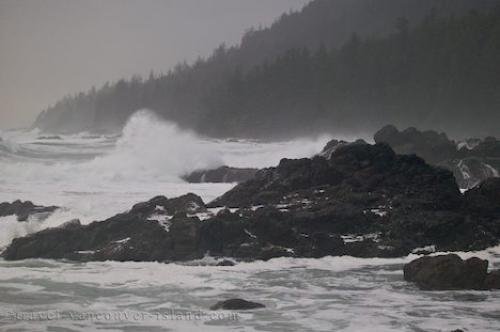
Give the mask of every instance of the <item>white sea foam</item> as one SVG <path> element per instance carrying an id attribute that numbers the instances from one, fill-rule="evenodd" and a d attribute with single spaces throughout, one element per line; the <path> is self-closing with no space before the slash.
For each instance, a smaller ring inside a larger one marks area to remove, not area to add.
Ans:
<path id="1" fill-rule="evenodd" d="M 42 223 L 30 223 L 18 224 L 14 222 L 0 223 L 0 246 L 5 246 L 13 237 L 20 236 L 48 227 L 54 227 L 72 219 L 79 219 L 84 224 L 97 220 L 101 220 L 128 209 L 139 201 L 145 201 L 156 195 L 177 196 L 190 192 L 198 194 L 206 201 L 210 201 L 231 188 L 235 184 L 188 184 L 181 180 L 181 176 L 194 170 L 217 167 L 224 164 L 241 167 L 264 167 L 276 165 L 282 157 L 309 157 L 319 152 L 329 137 L 302 139 L 289 142 L 269 143 L 233 140 L 229 141 L 206 139 L 160 119 L 152 111 L 142 110 L 131 117 L 119 136 L 99 136 L 82 133 L 74 135 L 59 135 L 58 139 L 48 139 L 37 130 L 2 132 L 0 156 L 0 202 L 21 199 L 44 205 L 57 205 L 63 207 Z"/>
<path id="2" fill-rule="evenodd" d="M 401 266 L 418 255 L 405 257 L 393 259 L 378 258 L 326 257 L 319 259 L 276 258 L 266 262 L 240 263 L 233 267 L 213 266 L 217 261 L 212 256 L 186 264 L 97 262 L 79 263 L 38 259 L 12 262 L 0 261 L 0 330 L 39 331 L 57 330 L 80 331 L 161 331 L 170 329 L 176 331 L 312 331 L 446 331 L 458 328 L 474 331 L 497 331 L 499 315 L 497 307 L 500 295 L 494 292 L 422 292 L 402 280 Z M 329 138 L 325 136 L 278 143 L 208 140 L 158 119 L 151 112 L 143 111 L 133 115 L 120 136 L 61 135 L 61 139 L 46 139 L 37 131 L 9 131 L 0 133 L 0 202 L 21 199 L 44 205 L 63 206 L 43 222 L 31 218 L 26 222 L 18 222 L 15 216 L 0 217 L 0 248 L 15 238 L 77 218 L 84 224 L 103 219 L 130 208 L 134 204 L 160 194 L 173 197 L 193 191 L 207 202 L 231 188 L 234 184 L 186 184 L 178 176 L 197 168 L 214 167 L 222 164 L 245 167 L 263 167 L 276 165 L 282 157 L 294 158 L 307 157 L 319 152 Z M 211 312 L 207 309 L 217 301 L 235 297 L 264 303 L 267 308 L 248 313 L 238 312 L 238 321 L 218 320 L 158 319 L 155 314 L 173 309 L 181 313 L 192 311 Z M 60 313 L 152 313 L 144 319 L 104 320 L 87 319 L 23 320 L 4 315 L 8 313 L 59 312 Z M 463 257 L 477 256 L 488 259 L 492 267 L 500 268 L 500 247 L 475 253 L 458 253 Z M 211 209 L 206 215 L 217 213 L 220 209 Z"/>
<path id="3" fill-rule="evenodd" d="M 414 285 L 404 282 L 402 276 L 402 265 L 419 256 L 411 255 L 402 258 L 378 258 L 328 257 L 313 259 L 278 258 L 265 262 L 240 263 L 233 267 L 215 266 L 216 261 L 209 256 L 195 263 L 200 265 L 181 264 L 100 262 L 74 263 L 46 260 L 29 260 L 14 262 L 0 261 L 0 295 L 13 303 L 0 305 L 1 309 L 23 311 L 50 310 L 61 312 L 72 310 L 79 312 L 145 312 L 153 315 L 174 309 L 180 312 L 191 311 L 209 312 L 208 308 L 219 300 L 237 297 L 264 303 L 267 308 L 249 313 L 238 312 L 239 320 L 235 322 L 223 321 L 186 321 L 180 322 L 151 319 L 139 320 L 101 321 L 106 327 L 115 330 L 146 328 L 150 329 L 173 328 L 182 332 L 215 327 L 220 331 L 239 329 L 250 331 L 266 330 L 271 331 L 337 330 L 350 331 L 446 331 L 457 328 L 495 332 L 499 312 L 495 305 L 500 299 L 499 292 L 477 291 L 424 292 L 417 290 Z M 20 330 L 31 330 L 40 326 L 66 327 L 79 331 L 96 330 L 95 321 L 58 321 L 25 322 Z M 488 259 L 495 265 L 500 262 L 500 247 L 473 253 L 457 253 L 464 258 L 476 256 Z M 15 322 L 7 322 L 5 326 L 12 328 Z M 30 298 L 29 304 L 23 304 L 23 298 Z"/>

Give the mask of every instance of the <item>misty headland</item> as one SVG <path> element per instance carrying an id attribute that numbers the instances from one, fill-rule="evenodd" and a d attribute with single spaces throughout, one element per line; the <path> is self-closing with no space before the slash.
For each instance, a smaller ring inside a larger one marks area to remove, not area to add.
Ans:
<path id="1" fill-rule="evenodd" d="M 495 0 L 311 0 L 300 10 L 286 12 L 270 26 L 248 29 L 237 46 L 218 45 L 210 56 L 191 62 L 181 62 L 165 74 L 155 68 L 148 77 L 137 76 L 107 83 L 64 97 L 40 113 L 31 128 L 0 131 L 0 329 L 22 331 L 201 331 L 321 331 L 494 332 L 498 331 L 500 291 L 500 147 L 499 132 L 500 80 L 500 5 Z M 167 3 L 146 2 L 147 9 L 164 8 Z M 127 11 L 137 7 L 126 1 L 120 3 Z M 242 11 L 242 1 L 230 10 Z"/>
<path id="2" fill-rule="evenodd" d="M 119 132 L 134 111 L 144 108 L 151 109 L 163 118 L 207 136 L 271 139 L 283 139 L 328 132 L 371 135 L 385 124 L 443 131 L 456 138 L 498 136 L 499 77 L 498 12 L 497 2 L 490 0 L 469 1 L 369 0 L 315 0 L 299 11 L 283 14 L 271 27 L 247 31 L 238 46 L 228 47 L 222 45 L 216 48 L 210 57 L 188 64 L 182 62 L 165 74 L 151 73 L 149 77 L 136 77 L 111 83 L 63 98 L 40 114 L 33 126 L 49 132 L 73 133 L 81 131 L 106 132 Z"/>

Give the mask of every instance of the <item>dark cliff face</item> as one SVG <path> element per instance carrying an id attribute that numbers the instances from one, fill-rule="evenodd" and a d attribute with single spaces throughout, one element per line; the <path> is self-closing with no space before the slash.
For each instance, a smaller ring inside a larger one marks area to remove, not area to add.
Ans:
<path id="1" fill-rule="evenodd" d="M 388 122 L 404 125 L 436 125 L 455 135 L 463 132 L 487 134 L 498 134 L 497 102 L 494 91 L 498 87 L 497 62 L 499 51 L 496 43 L 497 15 L 467 14 L 469 9 L 486 10 L 498 3 L 493 0 L 315 0 L 298 13 L 285 14 L 269 28 L 247 33 L 238 47 L 216 49 L 212 56 L 191 66 L 181 65 L 167 75 L 152 76 L 145 80 L 125 80 L 62 99 L 39 116 L 34 126 L 51 132 L 106 131 L 119 131 L 133 112 L 143 108 L 151 109 L 166 119 L 209 136 L 257 138 L 287 138 L 330 130 L 340 132 L 371 131 Z M 455 14 L 455 19 L 441 19 Z"/>
<path id="2" fill-rule="evenodd" d="M 198 196 L 191 194 L 171 199 L 160 196 L 133 206 L 131 210 L 108 219 L 83 226 L 78 223 L 71 223 L 59 228 L 48 229 L 13 241 L 3 254 L 3 258 L 11 260 L 37 257 L 48 258 L 64 258 L 76 260 L 102 260 L 173 261 L 197 259 L 208 253 L 213 256 L 232 257 L 243 260 L 267 259 L 284 256 L 299 257 L 320 257 L 328 255 L 350 255 L 358 257 L 389 257 L 402 256 L 423 247 L 432 247 L 436 250 L 479 250 L 497 244 L 500 237 L 500 182 L 496 179 L 489 179 L 480 186 L 461 196 L 451 171 L 427 165 L 420 157 L 398 155 L 386 144 L 343 144 L 333 152 L 328 160 L 322 157 L 295 160 L 283 159 L 278 166 L 258 171 L 255 178 L 238 185 L 206 206 Z"/>

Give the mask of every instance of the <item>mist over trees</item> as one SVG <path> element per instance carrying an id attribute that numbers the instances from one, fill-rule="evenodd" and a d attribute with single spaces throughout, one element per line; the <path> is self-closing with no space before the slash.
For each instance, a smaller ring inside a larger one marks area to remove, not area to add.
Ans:
<path id="1" fill-rule="evenodd" d="M 119 130 L 134 111 L 141 108 L 152 109 L 165 118 L 209 136 L 235 137 L 282 138 L 334 130 L 338 132 L 374 131 L 389 122 L 403 127 L 410 125 L 445 130 L 456 136 L 471 135 L 499 135 L 500 100 L 500 12 L 495 1 L 439 0 L 430 1 L 410 0 L 315 0 L 299 12 L 285 14 L 269 28 L 249 31 L 238 47 L 219 46 L 209 58 L 199 60 L 191 65 L 183 63 L 164 75 L 152 74 L 146 79 L 135 77 L 65 98 L 40 114 L 35 125 L 46 131 L 66 132 Z"/>

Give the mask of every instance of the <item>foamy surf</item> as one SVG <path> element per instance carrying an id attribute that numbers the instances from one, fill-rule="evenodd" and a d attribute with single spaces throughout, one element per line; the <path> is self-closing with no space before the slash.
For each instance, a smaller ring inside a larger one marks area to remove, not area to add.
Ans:
<path id="1" fill-rule="evenodd" d="M 266 262 L 241 263 L 233 267 L 208 266 L 216 261 L 208 256 L 196 266 L 184 264 L 98 262 L 76 263 L 39 259 L 13 262 L 0 261 L 0 292 L 5 312 L 29 312 L 50 313 L 56 319 L 18 322 L 12 316 L 2 317 L 2 327 L 30 331 L 44 331 L 50 328 L 64 328 L 71 331 L 124 330 L 159 330 L 191 331 L 197 329 L 220 331 L 284 331 L 450 331 L 456 328 L 478 331 L 496 331 L 500 311 L 495 304 L 500 300 L 498 292 L 475 291 L 422 292 L 402 279 L 402 265 L 417 257 L 412 255 L 396 259 L 339 257 L 326 257 L 318 259 L 277 258 Z M 267 308 L 247 313 L 236 311 L 237 319 L 229 319 L 227 315 L 212 319 L 194 318 L 194 313 L 208 317 L 212 312 L 208 308 L 220 299 L 239 297 L 263 303 Z M 473 255 L 486 258 L 497 267 L 500 262 L 500 246 L 476 253 L 457 253 L 464 258 Z M 87 314 L 85 319 L 71 319 L 75 313 Z M 24 298 L 30 298 L 29 304 L 25 303 Z"/>
<path id="2" fill-rule="evenodd" d="M 309 157 L 319 152 L 330 137 L 326 136 L 285 142 L 271 143 L 248 141 L 207 139 L 187 130 L 183 130 L 174 124 L 160 119 L 152 111 L 142 110 L 133 115 L 119 135 L 94 135 L 87 133 L 72 135 L 52 135 L 41 133 L 37 130 L 1 132 L 0 146 L 0 201 L 29 200 L 42 205 L 55 205 L 63 207 L 44 221 L 31 221 L 27 223 L 3 222 L 0 218 L 0 248 L 6 246 L 13 238 L 58 225 L 72 219 L 79 219 L 84 224 L 97 220 L 101 220 L 128 209 L 137 202 L 147 200 L 157 195 L 179 196 L 189 192 L 196 193 L 208 202 L 230 189 L 235 184 L 187 184 L 180 177 L 195 170 L 213 168 L 223 165 L 242 167 L 261 167 L 274 166 L 284 157 L 292 158 Z"/>
<path id="3" fill-rule="evenodd" d="M 327 257 L 319 259 L 278 258 L 265 262 L 240 263 L 233 267 L 217 267 L 213 257 L 183 264 L 98 262 L 80 263 L 39 259 L 10 262 L 0 260 L 0 330 L 33 331 L 191 331 L 195 330 L 218 331 L 450 331 L 457 328 L 472 331 L 497 331 L 500 314 L 496 305 L 500 299 L 499 293 L 480 291 L 424 292 L 403 281 L 402 266 L 417 255 L 392 259 L 377 258 Z M 319 152 L 330 137 L 324 136 L 277 143 L 213 140 L 204 138 L 159 119 L 151 112 L 141 111 L 132 117 L 119 136 L 97 136 L 86 133 L 49 138 L 36 131 L 25 132 L 19 131 L 3 132 L 0 151 L 0 201 L 29 200 L 41 205 L 57 205 L 63 207 L 43 221 L 31 218 L 26 222 L 19 222 L 12 216 L 0 218 L 0 248 L 7 245 L 14 239 L 77 218 L 84 224 L 103 219 L 128 209 L 134 204 L 160 194 L 173 197 L 193 191 L 208 202 L 230 189 L 234 184 L 187 184 L 179 176 L 196 169 L 214 167 L 224 164 L 240 167 L 263 167 L 276 165 L 282 157 L 292 158 L 309 157 Z M 209 307 L 218 301 L 238 297 L 266 304 L 266 308 L 249 313 L 237 312 L 237 319 L 222 310 L 222 316 L 214 316 Z M 463 257 L 477 256 L 488 259 L 491 267 L 498 268 L 500 263 L 500 247 L 474 253 L 458 253 Z"/>

